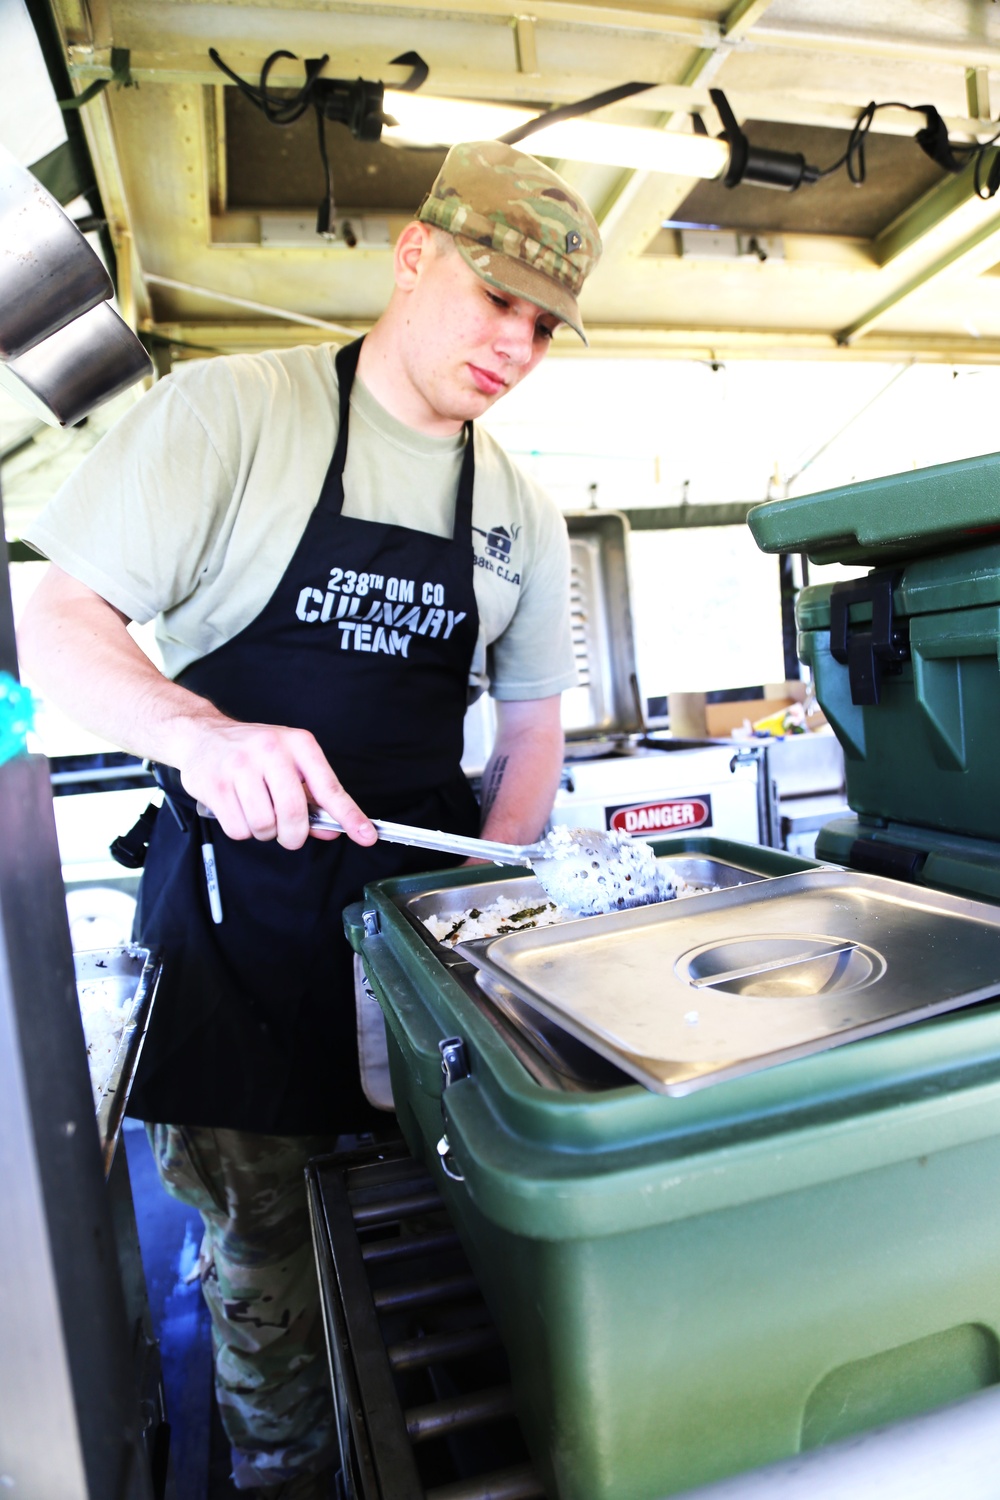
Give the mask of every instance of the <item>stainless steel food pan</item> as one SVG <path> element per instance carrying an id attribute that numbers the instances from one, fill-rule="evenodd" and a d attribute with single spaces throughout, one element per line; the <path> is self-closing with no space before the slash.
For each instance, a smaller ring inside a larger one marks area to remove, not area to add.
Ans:
<path id="1" fill-rule="evenodd" d="M 159 961 L 145 948 L 131 945 L 75 953 L 74 958 L 77 992 L 83 1010 L 91 997 L 103 1008 L 120 1013 L 121 1031 L 114 1055 L 95 1104 L 98 1126 L 106 1173 L 110 1170 L 118 1133 L 148 1022 L 161 968 Z"/>
<path id="2" fill-rule="evenodd" d="M 484 908 L 502 897 L 516 900 L 526 906 L 549 900 L 536 878 L 529 875 L 511 878 L 498 876 L 497 880 L 474 885 L 446 885 L 406 898 L 400 903 L 405 911 L 421 923 L 427 918 L 457 916 L 471 907 Z M 707 889 L 729 888 L 768 878 L 732 862 L 700 855 L 685 855 L 664 859 L 684 882 Z M 427 930 L 423 929 L 425 940 L 439 946 Z"/>
<path id="3" fill-rule="evenodd" d="M 482 939 L 453 946 L 438 942 L 423 924 L 426 917 L 457 917 L 473 906 L 482 909 L 503 896 L 531 906 L 549 899 L 533 876 L 503 876 L 498 872 L 496 880 L 470 884 L 446 885 L 447 873 L 441 876 L 442 884 L 415 894 L 399 895 L 395 901 L 423 943 L 433 950 L 476 1007 L 501 1035 L 533 1079 L 544 1087 L 567 1092 L 593 1092 L 626 1086 L 633 1081 L 618 1064 L 594 1050 L 593 1045 L 570 1032 L 560 1020 L 538 1009 L 495 976 L 485 973 L 477 961 L 493 939 Z M 666 859 L 682 880 L 707 889 L 734 887 L 768 878 L 733 861 L 691 852 Z"/>
<path id="4" fill-rule="evenodd" d="M 1000 908 L 898 882 L 836 869 L 816 869 L 702 896 L 512 934 L 469 946 L 478 967 L 648 1087 L 658 1092 L 678 1094 L 938 1014 L 1000 993 Z"/>

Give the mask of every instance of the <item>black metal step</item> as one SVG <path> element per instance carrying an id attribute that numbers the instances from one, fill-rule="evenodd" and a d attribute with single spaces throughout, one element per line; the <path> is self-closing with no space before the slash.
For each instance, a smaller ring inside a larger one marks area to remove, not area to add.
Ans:
<path id="1" fill-rule="evenodd" d="M 544 1500 L 545 1492 L 531 1462 L 516 1418 L 508 1368 L 501 1342 L 435 1186 L 401 1140 L 314 1160 L 307 1171 L 310 1212 L 320 1281 L 341 1451 L 340 1500 Z"/>

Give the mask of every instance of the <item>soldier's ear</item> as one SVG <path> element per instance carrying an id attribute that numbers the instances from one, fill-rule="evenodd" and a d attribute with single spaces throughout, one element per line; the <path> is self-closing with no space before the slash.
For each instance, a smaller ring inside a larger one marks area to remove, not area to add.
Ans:
<path id="1" fill-rule="evenodd" d="M 404 228 L 397 239 L 394 252 L 394 272 L 396 284 L 403 290 L 412 290 L 417 284 L 424 269 L 433 256 L 432 232 L 430 227 L 419 221 L 411 221 Z"/>

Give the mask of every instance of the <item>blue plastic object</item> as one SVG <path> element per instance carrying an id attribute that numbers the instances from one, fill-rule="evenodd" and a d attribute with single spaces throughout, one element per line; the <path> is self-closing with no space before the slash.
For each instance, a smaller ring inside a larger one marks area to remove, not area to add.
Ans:
<path id="1" fill-rule="evenodd" d="M 26 735 L 34 728 L 34 703 L 31 692 L 7 672 L 0 672 L 0 765 L 26 750 Z"/>

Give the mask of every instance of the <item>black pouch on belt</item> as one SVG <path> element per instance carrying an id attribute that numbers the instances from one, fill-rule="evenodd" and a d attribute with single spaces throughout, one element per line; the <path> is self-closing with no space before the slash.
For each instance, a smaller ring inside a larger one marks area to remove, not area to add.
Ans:
<path id="1" fill-rule="evenodd" d="M 138 869 L 144 866 L 153 829 L 162 807 L 150 803 L 130 830 L 113 841 L 109 851 L 117 862 L 130 869 Z M 184 831 L 188 831 L 189 821 L 185 814 L 194 809 L 194 803 L 182 787 L 179 773 L 173 768 L 148 761 L 147 768 L 164 794 L 164 802 Z"/>
<path id="2" fill-rule="evenodd" d="M 159 805 L 150 803 L 134 825 L 127 833 L 116 838 L 110 846 L 109 852 L 118 863 L 129 869 L 138 869 L 144 867 L 150 838 L 160 809 Z"/>

